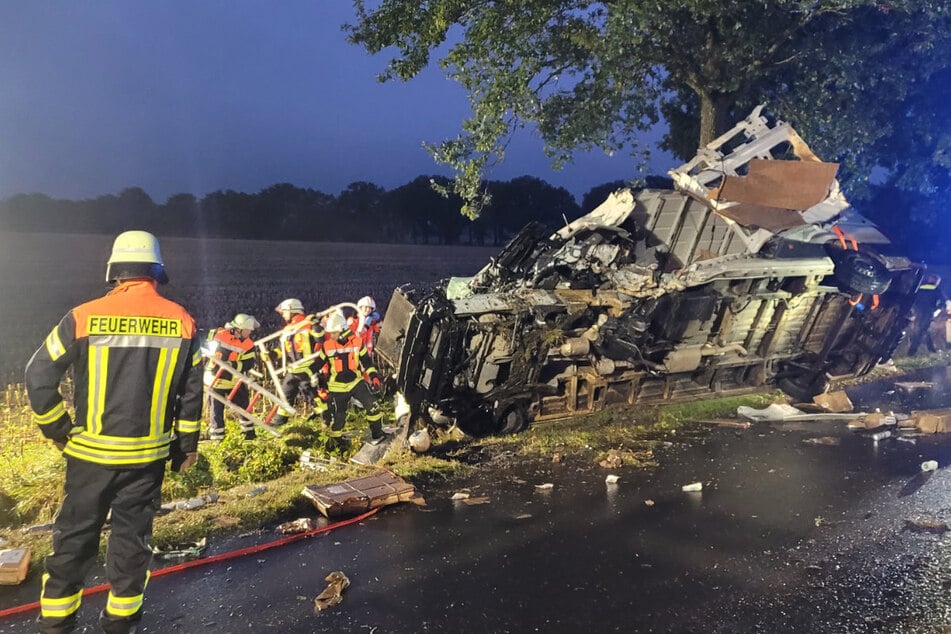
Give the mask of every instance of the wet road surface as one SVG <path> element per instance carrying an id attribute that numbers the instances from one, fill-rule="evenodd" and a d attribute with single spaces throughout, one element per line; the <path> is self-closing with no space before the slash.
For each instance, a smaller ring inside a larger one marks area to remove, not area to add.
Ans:
<path id="1" fill-rule="evenodd" d="M 947 535 L 907 530 L 905 519 L 925 518 L 951 522 L 951 438 L 943 434 L 873 441 L 866 432 L 851 432 L 839 423 L 754 424 L 750 429 L 715 428 L 677 434 L 655 450 L 660 466 L 649 471 L 599 469 L 593 451 L 567 456 L 560 464 L 513 465 L 510 456 L 495 456 L 496 467 L 457 485 L 490 500 L 474 506 L 448 499 L 453 491 L 440 484 L 419 487 L 429 506 L 395 505 L 361 523 L 254 556 L 154 579 L 147 590 L 144 632 L 489 632 L 940 632 L 951 623 L 951 554 Z M 936 374 L 902 380 L 937 380 L 931 396 L 892 394 L 888 382 L 849 389 L 859 409 L 870 405 L 932 407 L 948 404 L 947 374 L 943 368 Z M 340 605 L 315 615 L 312 600 L 326 585 L 322 578 L 332 570 L 343 570 L 353 582 Z M 81 623 L 93 624 L 104 594 L 85 598 Z M 0 621 L 0 633 L 28 631 L 31 617 Z M 0 608 L 23 602 L 0 588 Z M 938 471 L 922 475 L 920 462 L 935 459 Z M 703 482 L 700 493 L 683 493 L 682 484 Z M 804 440 L 832 436 L 839 444 L 810 444 Z M 615 486 L 604 483 L 608 472 L 621 476 Z M 249 538 L 224 545 L 230 549 L 249 545 Z M 541 492 L 534 485 L 553 482 L 554 488 Z"/>

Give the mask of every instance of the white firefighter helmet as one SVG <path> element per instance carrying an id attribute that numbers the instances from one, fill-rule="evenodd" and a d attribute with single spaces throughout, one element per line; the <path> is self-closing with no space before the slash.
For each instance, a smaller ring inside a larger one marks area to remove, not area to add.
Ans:
<path id="1" fill-rule="evenodd" d="M 374 300 L 371 296 L 364 296 L 358 300 L 357 305 L 358 309 L 363 307 L 368 306 L 373 310 L 377 309 L 376 308 L 376 304 Z"/>
<path id="2" fill-rule="evenodd" d="M 428 430 L 424 428 L 416 431 L 411 434 L 409 438 L 409 445 L 412 450 L 417 453 L 425 453 L 431 446 L 431 438 Z"/>
<path id="3" fill-rule="evenodd" d="M 106 282 L 141 277 L 151 277 L 163 285 L 168 282 L 158 241 L 151 233 L 136 230 L 123 232 L 117 236 L 113 244 L 112 251 L 107 263 Z"/>
<path id="4" fill-rule="evenodd" d="M 302 302 L 298 299 L 294 298 L 290 298 L 282 301 L 275 309 L 276 312 L 281 313 L 285 311 L 289 311 L 292 313 L 297 313 L 304 314 L 304 308 Z"/>
<path id="5" fill-rule="evenodd" d="M 228 328 L 238 330 L 255 330 L 260 327 L 259 323 L 253 316 L 239 312 L 226 326 Z"/>
<path id="6" fill-rule="evenodd" d="M 327 317 L 325 328 L 326 332 L 339 333 L 346 329 L 346 319 L 341 312 L 334 312 Z"/>

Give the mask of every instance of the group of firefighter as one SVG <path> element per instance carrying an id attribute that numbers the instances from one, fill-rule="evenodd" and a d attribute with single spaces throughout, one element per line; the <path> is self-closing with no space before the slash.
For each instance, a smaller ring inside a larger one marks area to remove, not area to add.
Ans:
<path id="1" fill-rule="evenodd" d="M 376 395 L 382 384 L 372 359 L 373 346 L 382 323 L 373 298 L 366 296 L 357 301 L 355 314 L 347 315 L 339 308 L 320 316 L 306 314 L 303 303 L 297 298 L 284 299 L 274 310 L 282 316 L 284 324 L 280 332 L 268 339 L 276 338 L 277 346 L 259 349 L 251 337 L 261 326 L 252 315 L 240 313 L 225 325 L 209 333 L 205 353 L 209 358 L 205 366 L 204 383 L 208 398 L 209 422 L 208 439 L 223 440 L 225 433 L 224 416 L 227 402 L 240 410 L 248 410 L 251 405 L 250 391 L 241 376 L 247 376 L 258 362 L 280 365 L 280 390 L 284 403 L 293 405 L 301 395 L 313 409 L 310 419 L 321 417 L 327 426 L 328 450 L 342 448 L 343 429 L 350 400 L 356 401 L 364 410 L 371 434 L 370 442 L 377 445 L 386 438 L 382 425 L 383 415 Z M 275 428 L 286 423 L 293 412 L 281 406 L 269 414 L 264 422 Z M 239 416 L 241 429 L 246 439 L 255 439 L 254 420 L 249 416 Z"/>

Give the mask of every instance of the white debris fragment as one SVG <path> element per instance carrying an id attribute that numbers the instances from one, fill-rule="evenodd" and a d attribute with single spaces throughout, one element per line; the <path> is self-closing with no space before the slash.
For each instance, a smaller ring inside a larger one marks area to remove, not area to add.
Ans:
<path id="1" fill-rule="evenodd" d="M 606 476 L 605 480 L 606 484 L 615 484 L 620 480 L 619 476 L 612 474 L 610 474 Z"/>
<path id="2" fill-rule="evenodd" d="M 682 486 L 682 491 L 687 492 L 698 492 L 702 491 L 702 482 L 695 482 Z"/>
<path id="3" fill-rule="evenodd" d="M 544 483 L 540 484 L 536 484 L 535 487 L 538 490 L 549 490 L 553 489 L 554 485 L 553 483 Z"/>

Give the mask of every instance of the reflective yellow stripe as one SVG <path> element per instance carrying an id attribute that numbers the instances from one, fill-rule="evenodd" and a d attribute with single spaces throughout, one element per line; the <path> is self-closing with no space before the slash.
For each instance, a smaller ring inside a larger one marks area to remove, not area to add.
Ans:
<path id="1" fill-rule="evenodd" d="M 931 284 L 922 284 L 919 286 L 919 290 L 933 290 L 937 288 L 937 285 Z"/>
<path id="2" fill-rule="evenodd" d="M 89 386 L 87 398 L 87 413 L 86 428 L 96 435 L 102 431 L 102 418 L 105 407 L 106 386 L 108 373 L 109 348 L 89 345 L 88 368 Z"/>
<path id="3" fill-rule="evenodd" d="M 33 418 L 36 423 L 40 425 L 46 425 L 58 421 L 62 416 L 66 414 L 65 404 L 61 401 L 46 413 L 45 414 L 33 413 Z"/>
<path id="4" fill-rule="evenodd" d="M 119 452 L 93 449 L 76 443 L 71 440 L 64 449 L 64 454 L 90 462 L 111 466 L 141 464 L 146 464 L 167 458 L 169 454 L 168 444 L 152 449 L 146 449 L 131 451 L 123 451 Z"/>
<path id="5" fill-rule="evenodd" d="M 92 448 L 113 451 L 119 450 L 124 451 L 132 450 L 151 449 L 167 445 L 171 439 L 170 434 L 162 434 L 158 436 L 140 437 L 133 437 L 100 435 L 92 434 L 86 430 L 72 436 L 71 439 L 81 445 Z"/>
<path id="6" fill-rule="evenodd" d="M 45 596 L 45 587 L 50 574 L 44 573 L 42 577 L 41 604 L 41 616 L 51 618 L 64 618 L 76 612 L 80 607 L 82 595 L 82 589 L 73 595 L 66 597 L 54 598 Z"/>
<path id="7" fill-rule="evenodd" d="M 348 383 L 339 382 L 332 378 L 328 382 L 328 389 L 332 392 L 343 392 L 352 390 L 355 387 L 364 379 L 359 377 Z"/>
<path id="8" fill-rule="evenodd" d="M 49 334 L 45 341 L 45 345 L 48 353 L 52 361 L 56 361 L 65 354 L 66 350 L 61 341 L 58 331 L 58 325 Z"/>
<path id="9" fill-rule="evenodd" d="M 133 597 L 117 597 L 110 591 L 108 597 L 106 607 L 106 612 L 111 615 L 121 617 L 127 617 L 135 615 L 141 609 L 143 602 L 144 594 L 140 594 Z"/>
<path id="10" fill-rule="evenodd" d="M 182 433 L 191 433 L 198 432 L 200 428 L 200 422 L 196 421 L 182 420 L 181 419 L 177 421 L 177 430 Z"/>
<path id="11" fill-rule="evenodd" d="M 151 436 L 156 437 L 162 434 L 170 395 L 173 372 L 179 351 L 177 347 L 173 349 L 164 348 L 160 350 L 153 386 L 151 412 Z"/>

